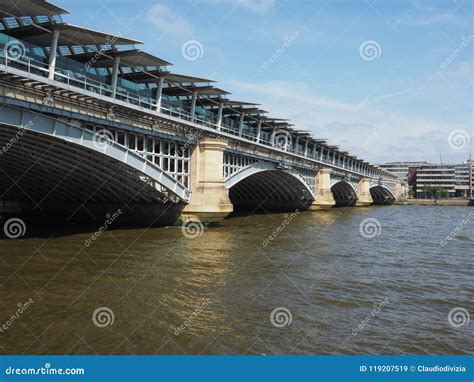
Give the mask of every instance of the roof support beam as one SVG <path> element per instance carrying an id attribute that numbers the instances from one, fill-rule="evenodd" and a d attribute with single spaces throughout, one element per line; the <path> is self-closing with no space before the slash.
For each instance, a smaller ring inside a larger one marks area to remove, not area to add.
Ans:
<path id="1" fill-rule="evenodd" d="M 116 93 L 117 87 L 118 77 L 120 61 L 120 57 L 118 56 L 116 57 L 115 58 L 112 73 L 112 78 L 111 82 L 112 90 L 112 98 L 114 98 L 116 97 Z"/>
<path id="2" fill-rule="evenodd" d="M 156 107 L 158 112 L 162 111 L 161 110 L 162 96 L 163 85 L 165 78 L 166 77 L 160 77 L 158 84 L 157 82 L 156 101 Z"/>
<path id="3" fill-rule="evenodd" d="M 220 101 L 219 106 L 217 118 L 217 129 L 220 130 L 221 130 L 222 123 L 222 119 L 224 103 Z"/>
<path id="4" fill-rule="evenodd" d="M 275 126 L 274 125 L 273 130 L 271 136 L 271 141 L 270 143 L 272 147 L 275 147 L 276 145 L 275 139 L 276 131 L 277 127 Z"/>
<path id="5" fill-rule="evenodd" d="M 240 113 L 239 128 L 239 136 L 242 136 L 243 132 L 244 121 L 245 113 L 243 111 Z"/>
<path id="6" fill-rule="evenodd" d="M 190 115 L 191 113 L 191 120 L 194 121 L 195 115 L 196 104 L 198 92 L 196 89 L 193 93 L 192 97 L 191 106 Z"/>
<path id="7" fill-rule="evenodd" d="M 49 70 L 48 79 L 53 80 L 54 80 L 55 70 L 56 66 L 57 52 L 58 43 L 60 31 L 56 29 L 53 32 L 50 46 L 49 61 Z"/>
<path id="8" fill-rule="evenodd" d="M 262 120 L 260 119 L 258 120 L 257 129 L 257 135 L 256 139 L 257 143 L 260 143 L 261 132 L 261 128 Z"/>

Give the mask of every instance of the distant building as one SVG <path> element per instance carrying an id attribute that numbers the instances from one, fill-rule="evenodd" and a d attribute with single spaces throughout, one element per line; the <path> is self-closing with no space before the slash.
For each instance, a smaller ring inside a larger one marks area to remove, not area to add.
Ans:
<path id="1" fill-rule="evenodd" d="M 416 173 L 415 193 L 417 198 L 421 198 L 426 197 L 425 192 L 428 188 L 441 188 L 447 191 L 450 197 L 455 197 L 455 165 L 432 165 L 427 165 L 417 168 Z"/>
<path id="2" fill-rule="evenodd" d="M 466 197 L 471 196 L 472 198 L 472 191 L 474 188 L 474 181 L 473 177 L 474 171 L 474 161 L 471 157 L 463 164 L 455 166 L 455 182 L 456 196 Z"/>
<path id="3" fill-rule="evenodd" d="M 417 168 L 424 165 L 428 165 L 428 162 L 390 162 L 379 166 L 397 176 L 402 180 L 407 181 L 409 177 L 410 168 Z"/>
<path id="4" fill-rule="evenodd" d="M 425 195 L 425 191 L 431 188 L 443 189 L 448 192 L 449 197 L 474 197 L 473 191 L 474 187 L 474 160 L 470 157 L 465 163 L 459 164 L 433 164 L 426 162 L 392 162 L 380 165 L 380 167 L 396 175 L 402 180 L 407 181 L 417 198 L 423 198 L 431 196 Z"/>

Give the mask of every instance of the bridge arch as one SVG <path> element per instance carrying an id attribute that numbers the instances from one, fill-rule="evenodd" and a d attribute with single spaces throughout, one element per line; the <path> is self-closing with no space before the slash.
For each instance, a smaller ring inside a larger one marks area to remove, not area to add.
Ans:
<path id="1" fill-rule="evenodd" d="M 373 204 L 376 205 L 386 205 L 393 204 L 396 199 L 396 197 L 390 188 L 382 184 L 380 184 L 370 187 L 370 192 L 373 200 Z"/>
<path id="2" fill-rule="evenodd" d="M 160 203 L 167 201 L 187 203 L 190 197 L 189 191 L 180 183 L 157 166 L 143 157 L 112 141 L 101 141 L 90 131 L 44 115 L 12 107 L 4 106 L 0 114 L 0 146 L 3 150 L 0 154 L 0 198 L 7 200 L 21 200 L 36 203 L 56 201 L 102 203 L 120 203 L 125 204 L 132 201 L 142 203 Z"/>
<path id="3" fill-rule="evenodd" d="M 229 196 L 235 210 L 293 211 L 296 209 L 307 209 L 315 198 L 314 191 L 307 183 L 303 177 L 296 172 L 291 170 L 282 168 L 275 163 L 266 162 L 264 163 L 258 163 L 245 167 L 234 173 L 225 180 L 225 186 L 229 191 Z"/>
<path id="4" fill-rule="evenodd" d="M 354 186 L 349 182 L 345 180 L 335 180 L 331 182 L 331 189 L 336 204 L 334 205 L 337 207 L 341 207 L 354 206 L 358 199 L 358 195 L 356 190 Z"/>

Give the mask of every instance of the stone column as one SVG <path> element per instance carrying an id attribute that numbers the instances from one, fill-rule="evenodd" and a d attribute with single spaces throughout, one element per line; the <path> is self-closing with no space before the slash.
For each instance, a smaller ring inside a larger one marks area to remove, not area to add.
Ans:
<path id="1" fill-rule="evenodd" d="M 318 172 L 316 176 L 316 200 L 312 204 L 309 209 L 313 211 L 314 210 L 328 209 L 334 206 L 335 202 L 330 186 L 330 175 L 333 169 L 327 168 L 321 168 Z"/>
<path id="2" fill-rule="evenodd" d="M 355 205 L 356 206 L 368 206 L 372 204 L 373 200 L 370 191 L 370 178 L 365 178 L 365 177 L 360 179 L 359 184 L 358 195 L 358 199 Z"/>
<path id="3" fill-rule="evenodd" d="M 224 150 L 227 146 L 227 142 L 217 139 L 205 138 L 199 141 L 192 154 L 191 159 L 191 202 L 182 210 L 181 220 L 184 222 L 194 221 L 211 222 L 216 222 L 222 219 L 233 211 L 233 206 L 229 198 L 229 191 L 224 187 L 223 168 L 223 158 Z"/>

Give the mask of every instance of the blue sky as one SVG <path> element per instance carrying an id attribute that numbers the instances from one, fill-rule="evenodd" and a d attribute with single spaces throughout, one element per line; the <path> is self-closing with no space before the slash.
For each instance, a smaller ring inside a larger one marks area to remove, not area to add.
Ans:
<path id="1" fill-rule="evenodd" d="M 258 102 L 273 117 L 290 118 L 297 128 L 311 131 L 315 137 L 324 138 L 371 161 L 380 163 L 398 160 L 422 160 L 438 162 L 441 154 L 444 162 L 463 162 L 474 149 L 473 88 L 473 62 L 474 52 L 473 1 L 390 1 L 206 0 L 149 1 L 145 0 L 57 0 L 52 2 L 72 12 L 64 19 L 71 23 L 144 41 L 144 49 L 175 64 L 172 70 L 219 80 L 217 86 L 231 92 L 234 99 Z M 188 60 L 181 49 L 190 41 L 198 41 L 199 59 Z"/>

